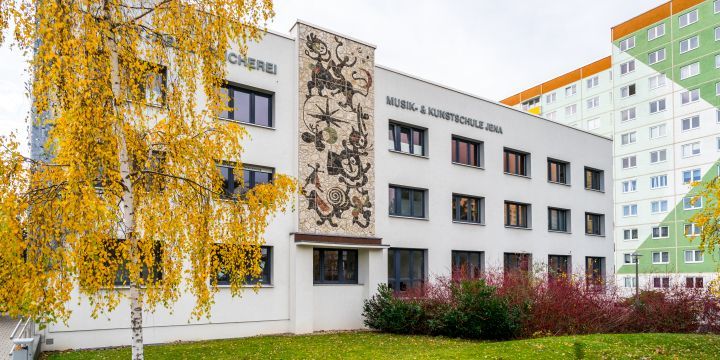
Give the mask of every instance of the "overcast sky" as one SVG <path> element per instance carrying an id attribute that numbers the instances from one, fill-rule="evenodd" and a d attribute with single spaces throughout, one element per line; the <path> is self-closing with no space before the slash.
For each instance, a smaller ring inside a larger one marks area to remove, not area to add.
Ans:
<path id="1" fill-rule="evenodd" d="M 550 1 L 510 0 L 441 1 L 419 0 L 370 0 L 366 1 L 326 0 L 301 1 L 297 0 L 275 0 L 276 18 L 267 26 L 274 31 L 287 33 L 297 18 L 376 45 L 376 63 L 491 99 L 499 100 L 519 91 L 610 54 L 610 28 L 660 4 L 666 0 L 554 0 Z M 0 50 L 0 135 L 14 130 L 24 137 L 27 131 L 26 119 L 29 107 L 24 84 L 26 80 L 23 58 L 16 52 L 3 45 Z"/>

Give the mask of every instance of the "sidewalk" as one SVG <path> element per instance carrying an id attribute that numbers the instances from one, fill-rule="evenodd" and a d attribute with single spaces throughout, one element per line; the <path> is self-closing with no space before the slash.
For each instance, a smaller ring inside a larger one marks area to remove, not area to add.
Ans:
<path id="1" fill-rule="evenodd" d="M 16 324 L 17 320 L 12 319 L 4 316 L 0 316 L 0 360 L 5 359 L 9 359 L 9 355 L 12 348 L 12 343 L 10 340 L 10 335 L 14 328 Z"/>

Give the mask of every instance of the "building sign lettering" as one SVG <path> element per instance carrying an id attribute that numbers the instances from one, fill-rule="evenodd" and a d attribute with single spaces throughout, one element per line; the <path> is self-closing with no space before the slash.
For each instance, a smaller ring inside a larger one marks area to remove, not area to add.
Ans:
<path id="1" fill-rule="evenodd" d="M 277 64 L 272 63 L 265 61 L 249 57 L 243 56 L 239 54 L 232 52 L 226 52 L 226 59 L 229 63 L 237 65 L 246 67 L 250 69 L 259 70 L 270 74 L 277 75 Z"/>
<path id="2" fill-rule="evenodd" d="M 487 131 L 502 134 L 502 127 L 498 125 L 482 121 L 459 114 L 428 106 L 423 105 L 419 105 L 414 102 L 405 99 L 401 99 L 389 96 L 386 96 L 386 104 L 392 106 L 405 110 L 416 112 L 420 112 L 422 114 L 443 119 Z"/>

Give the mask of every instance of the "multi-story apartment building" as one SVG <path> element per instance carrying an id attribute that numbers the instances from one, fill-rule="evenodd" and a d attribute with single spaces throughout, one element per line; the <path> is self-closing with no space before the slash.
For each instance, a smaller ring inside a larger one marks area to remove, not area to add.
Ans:
<path id="1" fill-rule="evenodd" d="M 703 205 L 702 199 L 693 199 L 698 183 L 719 175 L 718 158 L 720 151 L 720 0 L 672 0 L 612 28 L 612 56 L 505 99 L 503 103 L 529 111 L 554 120 L 613 138 L 614 176 L 613 183 L 617 273 L 619 282 L 629 287 L 634 286 L 634 253 L 639 254 L 639 269 L 647 285 L 654 287 L 667 287 L 673 282 L 690 287 L 703 287 L 714 275 L 719 263 L 711 254 L 698 251 L 698 228 L 687 219 Z"/>
<path id="2" fill-rule="evenodd" d="M 537 117 L 491 101 L 374 64 L 374 46 L 304 23 L 297 23 L 290 36 L 269 33 L 258 43 L 250 43 L 247 58 L 230 51 L 227 55 L 227 90 L 234 102 L 233 111 L 221 115 L 225 120 L 244 123 L 251 136 L 243 155 L 246 185 L 271 180 L 274 173 L 296 175 L 304 192 L 295 199 L 294 210 L 277 216 L 266 231 L 262 288 L 235 299 L 224 288 L 217 294 L 210 319 L 191 319 L 193 297 L 185 293 L 171 309 L 160 308 L 144 315 L 145 339 L 148 343 L 246 336 L 262 334 L 362 328 L 362 304 L 383 282 L 403 292 L 437 276 L 449 276 L 457 266 L 468 266 L 473 272 L 488 269 L 527 269 L 534 264 L 556 271 L 588 276 L 588 281 L 600 281 L 613 271 L 612 199 L 610 189 L 613 168 L 610 139 Z M 49 324 L 43 331 L 43 348 L 53 350 L 128 344 L 129 306 L 124 302 L 115 310 L 93 319 L 83 299 L 70 301 L 73 312 L 68 324 Z M 32 141 L 42 144 L 43 130 L 35 127 Z M 230 177 L 236 169 L 222 167 L 223 175 Z"/>

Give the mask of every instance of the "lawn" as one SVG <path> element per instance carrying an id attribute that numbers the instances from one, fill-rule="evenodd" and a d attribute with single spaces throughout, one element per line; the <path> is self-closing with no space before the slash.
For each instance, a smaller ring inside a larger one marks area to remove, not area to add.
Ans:
<path id="1" fill-rule="evenodd" d="M 578 358 L 601 359 L 720 359 L 720 336 L 676 334 L 623 334 L 549 337 L 536 339 L 499 342 L 482 342 L 422 336 L 404 336 L 365 332 L 347 332 L 296 336 L 271 336 L 150 346 L 145 346 L 146 359 L 352 359 L 435 359 L 439 358 L 488 359 L 569 359 Z M 45 354 L 43 358 L 50 360 L 118 359 L 126 360 L 131 356 L 129 348 L 106 349 L 108 350 L 78 351 Z"/>

